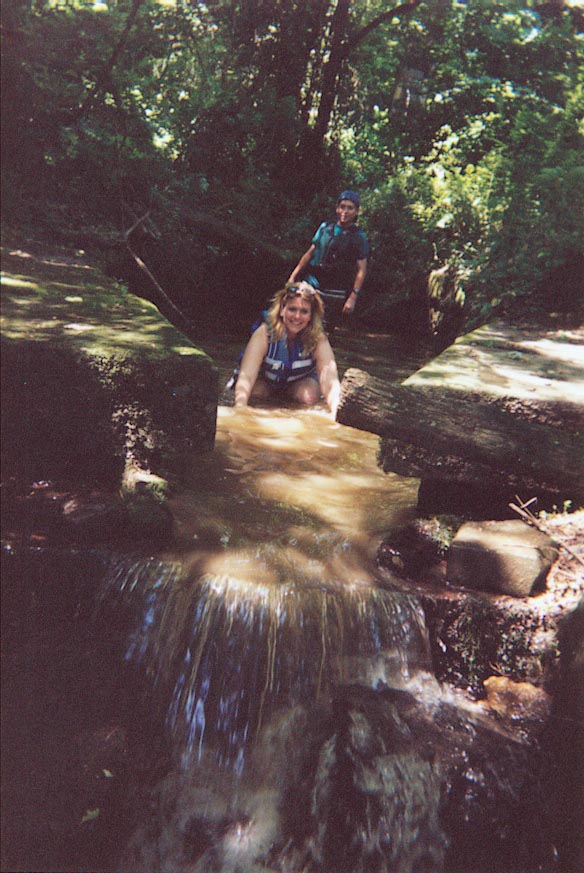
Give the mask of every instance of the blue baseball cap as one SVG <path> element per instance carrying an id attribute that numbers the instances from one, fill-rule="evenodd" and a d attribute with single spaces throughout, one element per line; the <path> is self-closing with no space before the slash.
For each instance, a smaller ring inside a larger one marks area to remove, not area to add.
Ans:
<path id="1" fill-rule="evenodd" d="M 351 190 L 346 190 L 341 193 L 337 200 L 337 204 L 343 200 L 347 200 L 351 202 L 358 208 L 360 207 L 360 196 L 355 192 Z"/>

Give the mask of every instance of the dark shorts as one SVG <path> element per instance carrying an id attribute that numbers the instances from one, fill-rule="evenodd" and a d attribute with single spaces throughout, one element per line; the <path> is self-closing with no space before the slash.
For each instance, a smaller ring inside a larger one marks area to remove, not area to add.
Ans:
<path id="1" fill-rule="evenodd" d="M 332 328 L 340 321 L 344 305 L 346 300 L 349 295 L 348 291 L 337 289 L 318 289 L 324 304 L 324 324 L 326 328 Z"/>
<path id="2" fill-rule="evenodd" d="M 260 374 L 258 377 L 267 387 L 272 395 L 279 397 L 284 395 L 288 389 L 292 388 L 296 384 L 300 382 L 304 379 L 313 379 L 318 385 L 318 375 L 315 369 L 310 373 L 298 380 L 283 382 L 274 382 L 266 379 L 264 375 Z"/>

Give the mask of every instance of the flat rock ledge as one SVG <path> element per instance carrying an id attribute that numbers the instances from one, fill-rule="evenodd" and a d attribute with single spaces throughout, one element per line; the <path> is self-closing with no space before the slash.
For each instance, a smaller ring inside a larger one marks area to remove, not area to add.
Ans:
<path id="1" fill-rule="evenodd" d="M 398 386 L 353 368 L 344 373 L 337 421 L 380 435 L 379 465 L 386 471 L 421 479 L 417 508 L 420 514 L 452 513 L 477 518 L 509 518 L 507 503 L 518 495 L 523 499 L 538 498 L 538 509 L 560 508 L 569 501 L 574 509 L 584 503 L 584 331 L 525 330 L 494 322 L 464 336 Z"/>
<path id="2" fill-rule="evenodd" d="M 448 552 L 447 576 L 451 584 L 476 589 L 489 590 L 516 597 L 525 597 L 542 588 L 552 565 L 558 556 L 558 547 L 547 534 L 526 525 L 520 520 L 499 521 L 467 522 L 457 531 Z"/>
<path id="3" fill-rule="evenodd" d="M 174 459 L 211 450 L 214 444 L 218 394 L 218 377 L 214 363 L 161 315 L 154 305 L 131 294 L 87 264 L 56 263 L 26 257 L 24 252 L 11 252 L 3 258 L 2 299 L 2 448 L 4 469 L 25 482 L 52 479 L 95 479 L 131 489 L 149 477 L 164 476 Z"/>

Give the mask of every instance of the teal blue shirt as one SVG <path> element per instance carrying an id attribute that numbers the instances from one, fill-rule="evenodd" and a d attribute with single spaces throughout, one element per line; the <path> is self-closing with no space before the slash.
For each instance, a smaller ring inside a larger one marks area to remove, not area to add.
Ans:
<path id="1" fill-rule="evenodd" d="M 306 280 L 315 288 L 334 288 L 351 291 L 357 268 L 357 261 L 366 259 L 370 253 L 366 234 L 355 224 L 344 230 L 335 222 L 323 222 L 317 230 L 312 240 L 315 250 L 309 264 L 309 270 Z"/>

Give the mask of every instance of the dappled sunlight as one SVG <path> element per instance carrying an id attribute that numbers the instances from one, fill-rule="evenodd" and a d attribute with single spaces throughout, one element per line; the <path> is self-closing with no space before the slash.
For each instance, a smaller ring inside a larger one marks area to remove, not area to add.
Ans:
<path id="1" fill-rule="evenodd" d="M 97 327 L 94 325 L 73 323 L 70 323 L 63 325 L 63 329 L 74 331 L 79 333 L 93 330 Z"/>
<path id="2" fill-rule="evenodd" d="M 162 318 L 154 305 L 137 297 L 131 296 L 132 311 L 129 315 L 123 294 L 118 295 L 100 287 L 91 288 L 94 293 L 89 293 L 86 284 L 80 285 L 50 282 L 35 283 L 7 274 L 1 279 L 4 286 L 3 303 L 4 334 L 11 339 L 26 339 L 37 343 L 63 339 L 80 346 L 90 356 L 114 353 L 118 356 L 126 350 L 134 352 L 142 348 L 160 356 L 174 353 L 182 356 L 198 356 L 206 354 L 193 345 L 169 323 Z M 20 289 L 21 293 L 11 293 L 11 288 Z"/>
<path id="3" fill-rule="evenodd" d="M 522 346 L 528 351 L 534 352 L 547 358 L 554 362 L 560 361 L 580 367 L 584 370 L 584 330 L 578 331 L 566 332 L 565 341 L 556 337 L 552 338 L 545 338 L 534 341 L 526 340 L 522 342 Z"/>
<path id="4" fill-rule="evenodd" d="M 358 473 L 344 473 L 333 468 L 326 473 L 318 472 L 270 474 L 259 477 L 257 485 L 260 495 L 274 500 L 282 498 L 312 512 L 325 523 L 343 531 L 348 535 L 386 531 L 394 526 L 397 521 L 404 521 L 405 511 L 411 508 L 417 494 L 417 481 L 404 480 L 397 477 L 384 482 L 382 473 L 377 481 L 373 474 L 360 478 Z"/>
<path id="5" fill-rule="evenodd" d="M 292 507 L 348 537 L 380 533 L 403 521 L 415 504 L 418 481 L 384 474 L 377 466 L 378 437 L 337 424 L 327 414 L 310 410 L 281 410 L 272 411 L 247 408 L 243 410 L 219 410 L 217 442 L 226 452 L 226 464 L 231 472 L 246 477 L 245 486 L 259 498 Z"/>
<path id="6" fill-rule="evenodd" d="M 44 287 L 48 293 L 56 293 L 61 300 L 61 294 L 69 289 L 82 290 L 87 290 L 87 284 L 83 280 L 75 283 L 69 282 L 64 282 L 51 280 L 44 283 Z M 110 295 L 112 291 L 105 286 L 92 283 L 90 286 L 90 294 L 83 297 L 79 296 L 77 299 L 78 302 L 85 302 L 90 306 L 92 302 L 91 295 Z"/>
<path id="7" fill-rule="evenodd" d="M 380 481 L 384 478 L 379 472 L 374 455 L 378 442 L 377 437 L 362 431 L 345 427 L 333 421 L 329 413 L 319 409 L 287 408 L 270 409 L 249 407 L 242 409 L 220 407 L 218 411 L 218 444 L 223 446 L 246 467 L 250 464 L 262 464 L 264 471 L 273 462 L 279 472 L 284 462 L 297 462 L 300 466 L 309 459 L 315 459 L 317 465 L 325 465 L 334 460 L 334 465 L 343 468 L 355 465 L 361 474 L 364 469 L 379 473 Z"/>
<path id="8" fill-rule="evenodd" d="M 315 586 L 339 588 L 375 585 L 374 558 L 383 535 L 410 520 L 415 510 L 418 481 L 384 474 L 377 465 L 378 438 L 371 434 L 339 425 L 324 411 L 307 409 L 225 408 L 219 408 L 216 448 L 202 467 L 196 466 L 187 492 L 170 497 L 178 538 L 185 552 L 183 558 L 200 574 L 228 578 L 249 589 L 246 596 L 253 597 L 253 587 L 292 585 L 302 590 Z"/>
<path id="9" fill-rule="evenodd" d="M 13 249 L 8 252 L 9 256 L 22 259 L 51 267 L 63 268 L 70 269 L 70 268 L 93 272 L 97 272 L 95 267 L 84 263 L 80 263 L 69 256 L 58 257 L 48 256 L 40 257 L 29 252 L 26 252 L 20 249 Z M 81 257 L 86 253 L 82 250 L 78 250 L 76 254 Z"/>
<path id="10" fill-rule="evenodd" d="M 489 384 L 489 391 L 496 396 L 512 395 L 525 400 L 584 403 L 584 331 L 571 331 L 569 336 L 550 339 L 543 331 L 540 339 L 524 340 L 519 333 L 516 338 L 493 327 L 484 327 L 456 342 L 406 381 L 407 385 L 432 387 L 441 384 L 451 389 L 479 393 L 485 384 Z"/>
<path id="11" fill-rule="evenodd" d="M 19 287 L 37 290 L 39 285 L 27 279 L 23 279 L 14 276 L 2 275 L 1 281 L 2 285 L 6 285 L 8 287 L 13 287 L 17 288 Z M 17 301 L 22 304 L 26 304 L 34 301 L 21 298 Z"/>
<path id="12" fill-rule="evenodd" d="M 253 548 L 228 550 L 224 552 L 193 555 L 188 565 L 190 572 L 198 578 L 212 579 L 212 586 L 228 586 L 234 597 L 242 597 L 261 600 L 269 595 L 267 590 L 284 588 L 308 590 L 314 588 L 332 590 L 349 589 L 353 591 L 357 588 L 374 584 L 372 573 L 363 566 L 363 556 L 351 550 L 346 542 L 338 538 L 336 542 L 327 541 L 328 550 L 319 557 L 310 553 L 310 549 L 303 548 L 304 543 L 298 539 L 295 544 L 283 542 L 264 543 Z"/>

